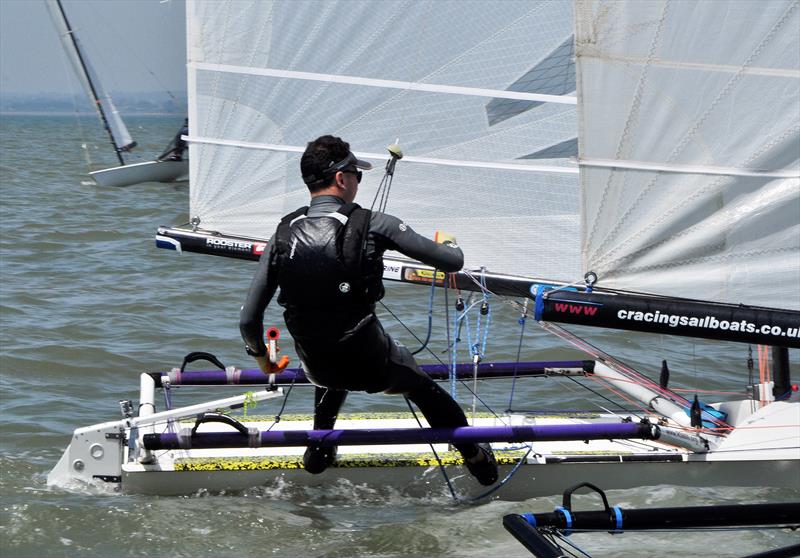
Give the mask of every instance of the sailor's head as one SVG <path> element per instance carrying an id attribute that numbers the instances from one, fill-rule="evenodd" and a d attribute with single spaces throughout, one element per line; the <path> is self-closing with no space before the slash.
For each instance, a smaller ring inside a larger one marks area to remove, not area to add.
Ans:
<path id="1" fill-rule="evenodd" d="M 368 170 L 372 168 L 371 164 L 357 158 L 350 150 L 349 144 L 338 137 L 327 135 L 320 137 L 313 141 L 308 143 L 300 162 L 302 177 L 312 195 L 319 193 L 324 190 L 333 189 L 335 194 L 350 202 L 355 196 L 362 174 L 361 169 Z"/>

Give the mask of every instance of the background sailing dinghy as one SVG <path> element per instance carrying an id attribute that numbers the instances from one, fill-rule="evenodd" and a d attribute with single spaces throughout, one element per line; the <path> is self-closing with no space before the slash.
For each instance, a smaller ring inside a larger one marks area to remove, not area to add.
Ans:
<path id="1" fill-rule="evenodd" d="M 119 162 L 119 166 L 88 172 L 99 186 L 112 187 L 127 186 L 144 182 L 169 182 L 188 179 L 188 161 L 162 160 L 158 159 L 139 163 L 126 164 L 122 154 L 131 150 L 137 145 L 131 136 L 111 97 L 104 89 L 98 77 L 68 20 L 60 0 L 47 0 L 46 5 L 61 39 L 64 50 L 79 80 L 85 89 L 91 102 L 96 109 L 104 127 L 108 134 L 116 156 Z"/>
<path id="2" fill-rule="evenodd" d="M 445 432 L 420 427 L 414 417 L 341 417 L 333 431 L 310 431 L 312 421 L 283 417 L 281 392 L 262 389 L 224 400 L 175 409 L 172 396 L 178 386 L 228 384 L 293 386 L 303 381 L 299 370 L 268 379 L 253 370 L 186 371 L 184 367 L 142 376 L 138 416 L 124 404 L 123 419 L 76 430 L 69 448 L 47 480 L 54 484 L 101 479 L 133 492 L 172 493 L 243 487 L 281 478 L 312 484 L 348 480 L 439 493 L 446 482 L 461 498 L 485 494 L 447 450 L 447 440 L 492 440 L 504 477 L 494 494 L 510 499 L 557 493 L 582 480 L 610 489 L 661 484 L 800 487 L 800 406 L 789 379 L 788 348 L 800 348 L 800 197 L 797 142 L 800 12 L 796 2 L 576 2 L 463 3 L 256 3 L 188 1 L 191 169 L 190 226 L 159 228 L 155 241 L 162 248 L 256 260 L 280 217 L 306 202 L 308 193 L 297 174 L 304 143 L 326 132 L 348 139 L 362 158 L 386 161 L 384 146 L 399 137 L 407 155 L 398 163 L 394 156 L 385 176 L 365 175 L 360 201 L 377 200 L 426 236 L 439 229 L 454 233 L 465 250 L 467 271 L 447 276 L 415 262 L 387 256 L 384 279 L 441 288 L 456 307 L 449 332 L 451 361 L 427 369 L 447 379 L 454 394 L 476 391 L 483 377 L 550 376 L 587 387 L 587 412 L 558 417 L 498 411 L 472 412 L 472 427 Z M 734 341 L 773 347 L 773 364 L 759 357 L 760 378 L 742 369 L 742 396 L 712 404 L 670 390 L 668 366 L 656 382 L 559 326 L 558 322 L 674 335 Z M 495 302 L 510 303 L 547 329 L 588 354 L 586 362 L 489 363 L 485 348 Z M 320 476 L 300 470 L 300 456 L 309 440 L 339 445 L 339 462 Z M 230 412 L 256 400 L 271 400 L 260 416 Z M 155 410 L 155 390 L 165 391 L 164 405 Z M 399 183 L 389 192 L 395 167 Z"/>
<path id="3" fill-rule="evenodd" d="M 188 170 L 189 164 L 187 160 L 178 161 L 166 160 L 155 160 L 138 163 L 124 164 L 120 166 L 90 172 L 89 175 L 96 181 L 99 186 L 110 187 L 119 187 L 132 185 L 145 182 L 167 182 L 184 181 L 188 179 Z"/>

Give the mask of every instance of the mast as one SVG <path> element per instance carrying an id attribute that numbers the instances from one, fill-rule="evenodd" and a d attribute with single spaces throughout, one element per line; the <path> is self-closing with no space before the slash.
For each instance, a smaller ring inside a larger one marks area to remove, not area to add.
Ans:
<path id="1" fill-rule="evenodd" d="M 57 6 L 61 17 L 67 30 L 67 34 L 75 51 L 80 68 L 88 86 L 89 92 L 96 109 L 97 109 L 111 142 L 120 164 L 124 166 L 125 162 L 121 154 L 121 149 L 117 147 L 117 142 L 105 113 L 101 99 L 93 82 L 80 46 L 75 38 L 73 30 L 66 15 L 60 0 L 55 0 Z"/>

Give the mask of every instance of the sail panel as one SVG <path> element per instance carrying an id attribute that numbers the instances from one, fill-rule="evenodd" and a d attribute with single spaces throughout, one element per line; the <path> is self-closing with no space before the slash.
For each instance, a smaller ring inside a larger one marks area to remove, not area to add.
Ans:
<path id="1" fill-rule="evenodd" d="M 800 8 L 796 2 L 781 1 L 679 2 L 598 2 L 578 1 L 576 44 L 580 106 L 579 145 L 583 207 L 582 238 L 583 269 L 597 272 L 601 286 L 676 296 L 795 309 L 800 309 L 800 48 Z M 760 171 L 781 172 L 786 177 L 746 176 Z M 702 174 L 702 168 L 729 169 L 730 174 Z M 619 162 L 620 168 L 600 168 L 593 162 Z M 699 167 L 699 171 L 686 171 L 685 166 Z"/>
<path id="2" fill-rule="evenodd" d="M 536 92 L 557 95 L 564 95 L 575 91 L 574 36 L 570 36 L 544 59 L 536 64 L 531 70 L 508 87 L 513 91 L 519 91 Z M 492 100 L 487 106 L 487 114 L 490 124 L 494 124 L 539 105 L 533 102 L 503 100 Z"/>
<path id="3" fill-rule="evenodd" d="M 247 148 L 242 144 L 300 146 L 325 133 L 342 136 L 356 153 L 386 153 L 386 147 L 398 140 L 407 158 L 398 164 L 387 211 L 404 219 L 414 229 L 430 237 L 438 229 L 454 233 L 465 252 L 468 266 L 497 272 L 575 280 L 579 270 L 579 199 L 576 175 L 512 170 L 544 164 L 574 168 L 574 163 L 561 158 L 530 160 L 525 157 L 576 137 L 576 106 L 545 102 L 490 124 L 486 111 L 493 98 L 442 91 L 424 91 L 258 74 L 259 69 L 279 70 L 507 91 L 568 39 L 573 32 L 571 4 L 558 2 L 506 2 L 494 6 L 481 2 L 252 2 L 192 2 L 188 4 L 191 136 L 213 142 L 191 144 L 190 213 L 204 229 L 246 237 L 269 238 L 281 216 L 307 203 L 308 193 L 300 178 L 298 153 Z M 383 159 L 376 159 L 376 170 L 365 174 L 357 201 L 368 208 L 381 179 Z M 466 163 L 452 166 L 414 162 L 415 157 Z"/>
<path id="4" fill-rule="evenodd" d="M 95 70 L 92 66 L 74 30 L 70 30 L 59 5 L 55 0 L 48 0 L 46 4 L 49 13 L 61 40 L 64 51 L 75 73 L 89 98 L 102 117 L 104 116 L 109 127 L 116 147 L 120 150 L 128 150 L 136 145 L 113 102 L 109 94 L 104 90 Z"/>

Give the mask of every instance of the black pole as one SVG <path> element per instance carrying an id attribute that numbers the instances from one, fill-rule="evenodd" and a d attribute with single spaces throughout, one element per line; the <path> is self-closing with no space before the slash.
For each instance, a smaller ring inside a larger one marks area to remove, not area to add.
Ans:
<path id="1" fill-rule="evenodd" d="M 791 389 L 790 367 L 788 349 L 784 347 L 773 347 L 773 373 L 774 381 L 773 394 L 776 399 L 786 396 Z"/>
<path id="2" fill-rule="evenodd" d="M 641 530 L 726 527 L 778 525 L 800 526 L 800 502 L 786 503 L 735 505 L 641 509 L 618 509 L 621 515 L 621 520 L 618 524 L 616 514 L 605 510 L 601 511 L 571 512 L 571 529 L 575 531 L 582 530 L 628 531 Z M 561 512 L 535 514 L 536 526 L 568 529 L 566 516 Z"/>
<path id="3" fill-rule="evenodd" d="M 497 295 L 529 298 L 534 300 L 534 317 L 538 320 L 598 327 L 795 348 L 800 348 L 800 311 L 699 301 L 596 289 L 592 293 L 585 290 L 553 290 L 559 285 L 547 284 L 544 296 L 537 296 L 537 288 L 542 284 L 541 280 L 487 272 L 481 275 L 487 289 Z M 266 240 L 198 232 L 162 226 L 157 229 L 156 246 L 175 250 L 176 241 L 183 251 L 208 254 L 256 261 L 267 248 Z M 436 273 L 428 267 L 409 260 L 385 258 L 386 279 L 405 283 L 444 286 L 448 273 Z M 470 275 L 459 272 L 451 275 L 456 288 L 468 291 L 480 290 Z"/>
<path id="4" fill-rule="evenodd" d="M 561 558 L 565 556 L 560 550 L 543 536 L 536 528 L 531 525 L 521 516 L 517 514 L 510 514 L 503 517 L 503 527 L 510 533 L 528 550 L 537 558 Z"/>
<path id="5" fill-rule="evenodd" d="M 117 145 L 109 124 L 103 110 L 102 104 L 99 98 L 94 85 L 91 80 L 90 75 L 86 67 L 81 50 L 78 45 L 73 31 L 60 0 L 56 0 L 59 9 L 65 24 L 67 28 L 70 39 L 74 47 L 91 92 L 93 100 L 109 137 L 115 152 L 121 165 L 124 166 L 125 164 Z"/>
<path id="6" fill-rule="evenodd" d="M 534 295 L 537 320 L 628 330 L 787 347 L 800 348 L 800 312 L 795 311 L 740 305 L 707 302 L 625 293 L 567 291 L 563 290 L 548 293 L 540 297 Z"/>

